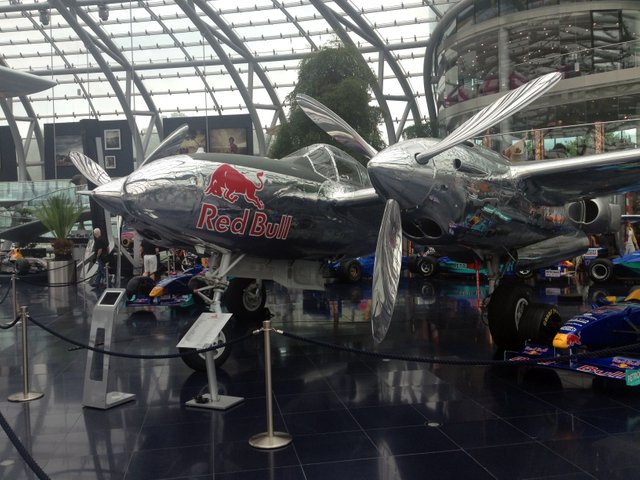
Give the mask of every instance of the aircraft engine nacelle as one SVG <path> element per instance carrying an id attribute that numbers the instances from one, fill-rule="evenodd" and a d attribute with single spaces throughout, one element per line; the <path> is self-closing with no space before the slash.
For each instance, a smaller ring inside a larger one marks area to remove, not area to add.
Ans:
<path id="1" fill-rule="evenodd" d="M 622 211 L 620 205 L 611 203 L 609 197 L 603 197 L 599 198 L 589 199 L 569 203 L 565 206 L 568 218 L 572 225 L 588 234 L 597 234 L 618 232 L 621 227 L 621 217 Z"/>

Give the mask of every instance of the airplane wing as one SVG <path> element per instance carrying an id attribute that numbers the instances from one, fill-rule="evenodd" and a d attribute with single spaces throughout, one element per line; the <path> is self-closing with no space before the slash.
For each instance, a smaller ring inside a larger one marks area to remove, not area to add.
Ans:
<path id="1" fill-rule="evenodd" d="M 56 82 L 29 73 L 16 70 L 4 66 L 0 66 L 0 97 L 13 97 L 22 96 L 38 92 L 55 86 Z"/>
<path id="2" fill-rule="evenodd" d="M 556 205 L 585 198 L 591 198 L 627 192 L 640 190 L 640 149 L 631 149 L 580 157 L 526 162 L 512 165 L 510 171 L 511 177 L 524 192 L 526 197 L 535 203 L 541 204 Z"/>

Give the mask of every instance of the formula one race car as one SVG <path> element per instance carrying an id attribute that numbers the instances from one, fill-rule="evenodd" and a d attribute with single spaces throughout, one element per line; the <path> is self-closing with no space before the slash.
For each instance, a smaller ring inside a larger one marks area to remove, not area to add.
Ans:
<path id="1" fill-rule="evenodd" d="M 640 290 L 635 290 L 625 297 L 603 297 L 598 305 L 589 312 L 580 314 L 575 316 L 562 325 L 553 339 L 552 346 L 527 345 L 521 353 L 507 355 L 510 361 L 538 359 L 538 365 L 586 373 L 600 377 L 625 380 L 627 385 L 633 386 L 640 385 L 640 310 Z"/>
<path id="2" fill-rule="evenodd" d="M 152 305 L 161 306 L 177 306 L 184 307 L 192 305 L 195 301 L 190 284 L 193 286 L 193 278 L 200 274 L 203 270 L 202 265 L 197 265 L 192 268 L 184 272 L 177 274 L 168 276 L 156 283 L 149 277 L 143 276 L 138 276 L 134 277 L 127 283 L 126 290 L 128 301 L 127 305 L 132 307 L 139 306 L 148 306 Z"/>
<path id="3" fill-rule="evenodd" d="M 637 251 L 612 259 L 600 257 L 590 261 L 587 267 L 587 272 L 589 276 L 594 282 L 603 283 L 615 279 L 640 279 L 640 251 Z"/>

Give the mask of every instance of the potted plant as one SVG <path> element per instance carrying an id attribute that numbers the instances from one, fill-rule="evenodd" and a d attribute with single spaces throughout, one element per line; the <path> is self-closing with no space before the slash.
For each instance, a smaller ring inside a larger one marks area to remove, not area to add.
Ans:
<path id="1" fill-rule="evenodd" d="M 35 215 L 52 234 L 54 238 L 52 242 L 54 257 L 49 263 L 49 284 L 69 284 L 75 281 L 75 261 L 73 257 L 73 242 L 69 237 L 69 233 L 78 220 L 84 209 L 77 201 L 64 194 L 57 194 L 47 198 L 40 207 L 35 210 Z"/>

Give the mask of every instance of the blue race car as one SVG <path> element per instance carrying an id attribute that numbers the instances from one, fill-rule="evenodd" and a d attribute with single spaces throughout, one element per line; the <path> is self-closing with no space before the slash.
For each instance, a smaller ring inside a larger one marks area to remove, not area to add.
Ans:
<path id="1" fill-rule="evenodd" d="M 528 345 L 520 353 L 508 355 L 510 361 L 535 359 L 538 365 L 590 374 L 600 377 L 623 380 L 630 386 L 640 385 L 640 352 L 637 345 L 640 340 L 640 290 L 635 290 L 625 297 L 601 297 L 599 304 L 589 312 L 576 315 L 561 326 L 553 338 L 551 345 Z M 613 349 L 600 355 L 594 352 Z"/>
<path id="2" fill-rule="evenodd" d="M 587 271 L 588 275 L 594 282 L 601 283 L 616 279 L 640 279 L 640 251 L 636 251 L 623 256 L 611 259 L 601 257 L 593 259 L 587 264 Z"/>

